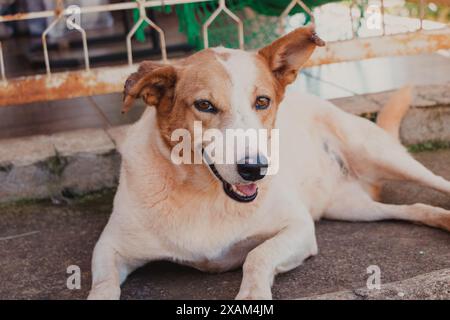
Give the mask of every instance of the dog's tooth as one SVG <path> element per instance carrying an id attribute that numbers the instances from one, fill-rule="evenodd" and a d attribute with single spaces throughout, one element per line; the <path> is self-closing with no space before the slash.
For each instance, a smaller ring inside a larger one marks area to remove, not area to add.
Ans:
<path id="1" fill-rule="evenodd" d="M 232 188 L 233 192 L 234 192 L 240 196 L 245 196 L 245 194 L 244 194 L 234 185 L 232 185 Z"/>

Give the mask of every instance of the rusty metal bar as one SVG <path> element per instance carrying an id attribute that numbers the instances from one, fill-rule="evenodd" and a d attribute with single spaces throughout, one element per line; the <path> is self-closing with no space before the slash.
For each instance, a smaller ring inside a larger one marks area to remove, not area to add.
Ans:
<path id="1" fill-rule="evenodd" d="M 217 17 L 222 11 L 226 14 L 236 22 L 238 26 L 239 48 L 244 50 L 244 35 L 243 24 L 240 18 L 227 8 L 225 0 L 219 0 L 219 6 L 212 14 L 203 25 L 202 28 L 203 30 L 204 48 L 208 48 L 209 46 L 208 29 L 211 24 Z"/>
<path id="2" fill-rule="evenodd" d="M 4 85 L 0 85 L 0 106 L 16 105 L 34 102 L 73 98 L 77 97 L 118 92 L 122 92 L 124 82 L 131 72 L 136 71 L 137 67 L 135 64 L 133 67 L 124 66 L 116 67 L 105 67 L 93 69 L 89 72 L 83 71 L 72 71 L 53 73 L 50 77 L 44 74 L 22 77 L 8 80 Z"/>
<path id="3" fill-rule="evenodd" d="M 380 4 L 381 19 L 382 35 L 384 36 L 386 33 L 385 19 L 385 15 L 384 0 L 380 0 Z"/>
<path id="4" fill-rule="evenodd" d="M 33 102 L 72 98 L 89 95 L 113 93 L 122 91 L 124 82 L 128 75 L 137 69 L 137 65 L 130 66 L 108 67 L 92 69 L 90 73 L 83 71 L 75 71 L 59 73 L 55 73 L 50 77 L 39 75 L 7 80 L 4 86 L 0 86 L 0 106 L 15 105 Z M 410 55 L 434 52 L 441 49 L 450 49 L 450 27 L 437 30 L 391 35 L 391 36 L 363 38 L 329 43 L 324 47 L 317 48 L 313 55 L 306 65 L 310 66 L 388 56 Z"/>
<path id="5" fill-rule="evenodd" d="M 450 49 L 450 28 L 446 27 L 438 30 L 424 30 L 416 32 L 398 34 L 386 36 L 382 36 L 363 38 L 359 38 L 351 40 L 339 41 L 329 43 L 324 47 L 317 48 L 312 57 L 305 65 L 309 66 L 359 60 L 381 57 L 413 55 L 435 52 L 442 49 Z"/>

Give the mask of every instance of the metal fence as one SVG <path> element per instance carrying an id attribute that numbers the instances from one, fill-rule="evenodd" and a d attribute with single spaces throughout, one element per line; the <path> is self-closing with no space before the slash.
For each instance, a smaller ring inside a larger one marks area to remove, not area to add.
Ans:
<path id="1" fill-rule="evenodd" d="M 90 68 L 88 44 L 85 30 L 74 21 L 67 18 L 74 12 L 69 8 L 64 8 L 61 0 L 56 0 L 56 10 L 14 14 L 0 16 L 0 23 L 5 22 L 54 17 L 42 35 L 42 42 L 46 72 L 47 73 L 10 79 L 6 75 L 2 45 L 0 41 L 0 106 L 15 105 L 33 102 L 70 98 L 98 94 L 104 94 L 122 91 L 124 81 L 128 75 L 137 68 L 133 63 L 132 48 L 132 38 L 143 22 L 147 23 L 158 32 L 161 48 L 161 61 L 167 62 L 166 44 L 164 30 L 147 16 L 146 8 L 190 3 L 209 2 L 215 0 L 159 0 L 128 2 L 82 7 L 78 10 L 80 14 L 139 9 L 139 19 L 126 36 L 126 45 L 128 60 L 128 66 Z M 438 30 L 423 30 L 423 25 L 425 0 L 418 0 L 420 11 L 418 30 L 412 32 L 390 35 L 386 35 L 385 24 L 384 1 L 380 0 L 382 36 L 363 38 L 356 37 L 352 23 L 352 39 L 329 42 L 326 47 L 318 48 L 308 62 L 308 66 L 388 56 L 407 55 L 434 52 L 440 49 L 450 49 L 450 29 L 448 25 Z M 47 45 L 47 35 L 58 22 L 66 19 L 67 24 L 80 33 L 82 38 L 85 70 L 78 70 L 52 73 Z M 219 0 L 218 8 L 203 25 L 202 29 L 204 46 L 208 48 L 208 29 L 216 18 L 221 14 L 227 14 L 237 25 L 239 47 L 244 49 L 244 26 L 240 18 L 227 7 L 225 0 Z M 314 22 L 314 14 L 301 0 L 292 0 L 280 16 L 280 24 L 295 6 L 300 5 L 311 17 Z M 353 19 L 351 12 L 352 8 L 355 4 L 355 0 L 351 1 L 349 19 Z"/>

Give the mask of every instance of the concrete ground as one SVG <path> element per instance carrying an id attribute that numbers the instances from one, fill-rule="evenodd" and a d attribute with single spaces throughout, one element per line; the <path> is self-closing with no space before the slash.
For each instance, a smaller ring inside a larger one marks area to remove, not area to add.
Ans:
<path id="1" fill-rule="evenodd" d="M 90 261 L 92 250 L 111 212 L 112 193 L 106 193 L 102 195 L 75 201 L 65 205 L 53 204 L 49 201 L 0 206 L 0 299 L 86 299 L 90 285 Z M 410 283 L 417 287 L 426 282 L 421 275 L 440 270 L 450 268 L 450 233 L 435 229 L 403 222 L 391 221 L 371 223 L 353 223 L 329 221 L 317 222 L 319 254 L 309 259 L 301 266 L 277 277 L 273 290 L 274 299 L 289 299 L 315 296 L 340 291 L 365 287 L 368 275 L 365 270 L 371 265 L 377 265 L 381 270 L 381 280 L 383 284 L 420 276 Z M 122 295 L 123 299 L 232 299 L 237 294 L 242 274 L 240 270 L 221 274 L 207 274 L 188 268 L 165 262 L 150 263 L 132 274 L 123 286 Z M 450 209 L 450 197 L 409 183 L 389 184 L 383 192 L 384 201 L 392 203 L 405 203 L 424 202 Z M 450 179 L 450 149 L 416 154 L 417 158 L 436 173 Z M 78 265 L 82 270 L 81 290 L 69 290 L 66 286 L 66 268 L 71 265 Z M 440 292 L 427 291 L 420 298 L 438 297 L 450 299 L 450 279 L 445 283 L 449 272 L 439 273 L 445 284 L 432 287 Z M 386 298 L 385 292 L 392 293 L 392 286 L 375 297 Z M 402 293 L 404 299 L 418 297 Z"/>

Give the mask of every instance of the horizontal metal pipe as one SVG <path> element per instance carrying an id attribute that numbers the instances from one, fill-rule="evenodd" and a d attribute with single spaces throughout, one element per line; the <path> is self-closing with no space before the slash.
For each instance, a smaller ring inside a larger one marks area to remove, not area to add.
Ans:
<path id="1" fill-rule="evenodd" d="M 48 101 L 94 95 L 121 92 L 127 76 L 138 69 L 136 65 L 129 67 L 128 66 L 93 68 L 89 72 L 83 71 L 71 71 L 56 73 L 50 75 L 42 74 L 17 78 L 2 82 L 0 80 L 0 106 L 16 105 L 34 102 Z"/>
<path id="2" fill-rule="evenodd" d="M 414 55 L 435 52 L 442 49 L 450 49 L 450 26 L 445 28 L 434 30 L 422 30 L 415 32 L 383 36 L 363 38 L 332 42 L 323 47 L 318 47 L 315 51 L 311 58 L 304 66 L 310 66 L 334 63 L 361 60 L 380 57 Z"/>

